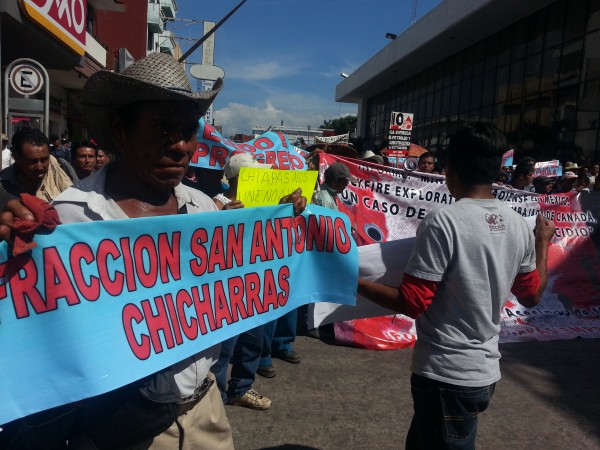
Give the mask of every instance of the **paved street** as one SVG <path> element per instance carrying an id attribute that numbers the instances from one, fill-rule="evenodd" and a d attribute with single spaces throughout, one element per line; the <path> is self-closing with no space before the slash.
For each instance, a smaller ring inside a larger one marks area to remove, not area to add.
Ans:
<path id="1" fill-rule="evenodd" d="M 299 337 L 295 347 L 304 360 L 296 366 L 276 359 L 274 363 L 278 372 L 274 379 L 258 378 L 254 388 L 273 400 L 273 405 L 268 411 L 258 411 L 227 405 L 226 410 L 234 429 L 234 439 L 238 450 L 263 449 L 333 449 L 401 449 L 410 422 L 412 405 L 409 387 L 409 369 L 411 350 L 373 351 L 334 346 L 306 337 Z M 481 417 L 477 443 L 479 449 L 600 449 L 600 339 L 578 339 L 567 341 L 535 342 L 501 345 L 503 379 L 499 382 L 490 407 Z"/>

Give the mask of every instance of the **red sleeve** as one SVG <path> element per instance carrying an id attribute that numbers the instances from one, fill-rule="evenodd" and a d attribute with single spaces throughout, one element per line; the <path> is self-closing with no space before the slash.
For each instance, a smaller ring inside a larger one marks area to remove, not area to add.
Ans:
<path id="1" fill-rule="evenodd" d="M 517 298 L 517 299 L 522 298 L 531 297 L 535 296 L 540 284 L 540 279 L 538 271 L 534 269 L 534 271 L 527 273 L 521 273 L 517 274 L 512 286 L 511 291 Z"/>
<path id="2" fill-rule="evenodd" d="M 400 288 L 400 292 L 404 301 L 408 316 L 415 319 L 428 308 L 431 303 L 440 282 L 425 280 L 405 273 Z"/>

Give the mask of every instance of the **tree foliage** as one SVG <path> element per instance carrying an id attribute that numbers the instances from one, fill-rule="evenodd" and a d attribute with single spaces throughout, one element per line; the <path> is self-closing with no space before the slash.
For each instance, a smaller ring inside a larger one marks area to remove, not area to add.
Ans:
<path id="1" fill-rule="evenodd" d="M 331 120 L 324 120 L 323 124 L 318 128 L 325 129 L 331 129 L 335 130 L 335 135 L 343 134 L 354 131 L 356 127 L 357 123 L 357 115 L 349 115 L 341 117 Z"/>

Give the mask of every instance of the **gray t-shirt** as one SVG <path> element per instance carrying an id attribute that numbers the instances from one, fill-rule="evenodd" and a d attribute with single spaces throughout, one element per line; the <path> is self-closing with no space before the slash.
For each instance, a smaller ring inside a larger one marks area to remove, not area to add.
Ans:
<path id="1" fill-rule="evenodd" d="M 500 379 L 498 340 L 500 312 L 509 293 L 517 273 L 530 273 L 536 268 L 534 236 L 520 215 L 499 200 L 468 199 L 464 198 L 452 205 L 435 210 L 428 214 L 419 227 L 414 247 L 405 272 L 419 278 L 440 283 L 430 307 L 416 319 L 417 339 L 413 354 L 412 371 L 419 375 L 450 384 L 476 387 L 489 385 Z"/>

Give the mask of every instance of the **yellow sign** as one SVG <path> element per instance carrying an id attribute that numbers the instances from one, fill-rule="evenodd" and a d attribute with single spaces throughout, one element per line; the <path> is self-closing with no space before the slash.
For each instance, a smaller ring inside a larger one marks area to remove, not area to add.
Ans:
<path id="1" fill-rule="evenodd" d="M 237 195 L 237 199 L 244 203 L 245 207 L 252 207 L 278 204 L 281 198 L 293 192 L 300 187 L 304 196 L 310 201 L 317 182 L 318 171 L 302 171 L 248 168 L 241 168 L 238 181 Z"/>

